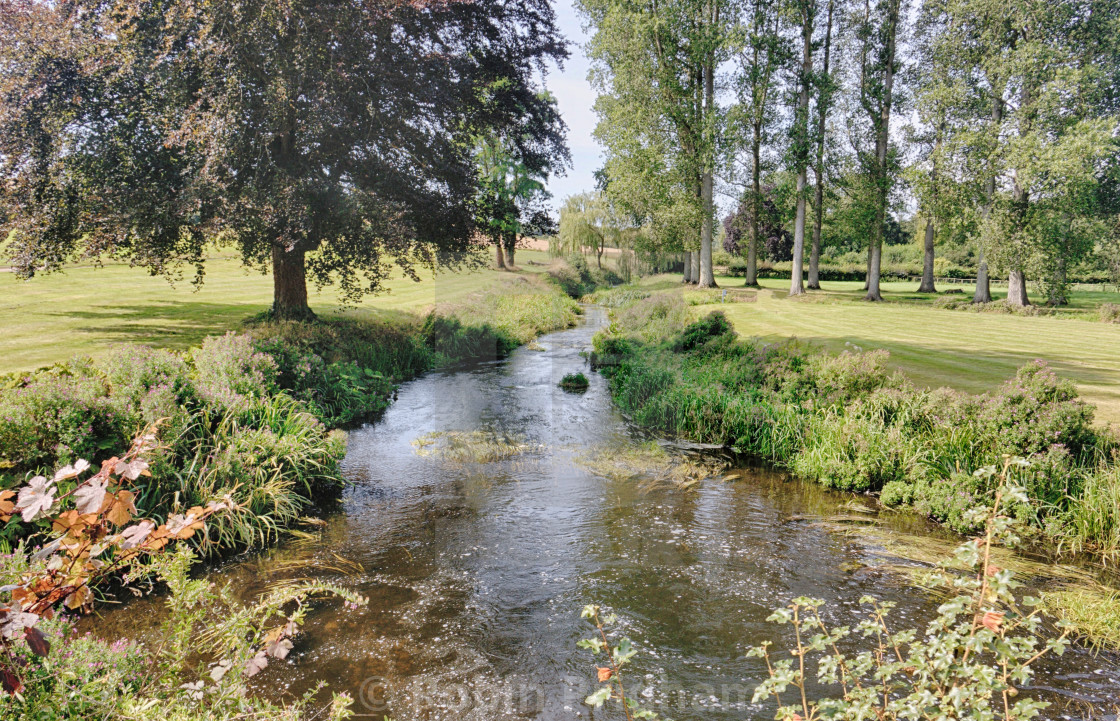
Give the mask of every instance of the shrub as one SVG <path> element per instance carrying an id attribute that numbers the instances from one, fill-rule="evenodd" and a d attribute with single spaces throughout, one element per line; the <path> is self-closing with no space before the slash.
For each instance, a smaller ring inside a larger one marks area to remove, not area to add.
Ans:
<path id="1" fill-rule="evenodd" d="M 109 388 L 105 379 L 89 361 L 76 360 L 26 377 L 20 386 L 0 393 L 0 470 L 20 475 L 56 465 L 64 465 L 80 457 L 99 458 L 109 449 L 126 445 L 140 422 L 135 410 L 109 396 Z"/>
<path id="2" fill-rule="evenodd" d="M 723 336 L 734 336 L 734 329 L 722 311 L 714 311 L 705 317 L 692 323 L 682 330 L 671 346 L 675 352 L 685 352 L 693 350 L 715 338 Z"/>
<path id="3" fill-rule="evenodd" d="M 1099 317 L 1102 322 L 1111 323 L 1120 323 L 1120 304 L 1106 303 L 1102 303 L 1098 310 Z"/>
<path id="4" fill-rule="evenodd" d="M 216 406 L 227 412 L 236 412 L 247 408 L 251 401 L 271 395 L 277 390 L 277 364 L 269 355 L 253 350 L 251 337 L 230 332 L 224 335 L 207 338 L 201 346 L 192 352 L 193 378 L 199 396 L 208 403 Z"/>

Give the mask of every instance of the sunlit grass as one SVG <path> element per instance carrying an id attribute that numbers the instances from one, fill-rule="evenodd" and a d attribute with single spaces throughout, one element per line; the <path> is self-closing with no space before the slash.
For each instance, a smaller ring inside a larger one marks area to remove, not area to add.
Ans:
<path id="1" fill-rule="evenodd" d="M 272 277 L 244 269 L 236 259 L 218 256 L 207 263 L 205 283 L 196 291 L 187 278 L 171 286 L 165 278 L 150 276 L 143 270 L 116 263 L 99 267 L 72 267 L 61 273 L 20 281 L 8 272 L 0 272 L 0 373 L 32 369 L 80 355 L 101 356 L 115 344 L 132 342 L 180 350 L 199 344 L 204 337 L 240 327 L 245 319 L 268 309 L 272 293 Z M 375 317 L 382 320 L 412 321 L 414 315 L 442 305 L 462 303 L 497 284 L 542 273 L 549 257 L 544 252 L 522 251 L 517 254 L 520 271 L 513 273 L 484 269 L 456 273 L 422 274 L 422 282 L 415 282 L 395 272 L 386 284 L 386 293 L 366 299 L 358 308 L 344 309 L 334 289 L 312 290 L 310 304 L 320 316 Z"/>

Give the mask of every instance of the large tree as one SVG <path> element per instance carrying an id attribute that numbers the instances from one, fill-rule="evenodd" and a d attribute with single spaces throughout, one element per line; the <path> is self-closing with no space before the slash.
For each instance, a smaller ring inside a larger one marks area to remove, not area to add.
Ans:
<path id="1" fill-rule="evenodd" d="M 471 139 L 487 131 L 516 140 L 518 157 L 530 172 L 539 172 L 564 153 L 561 120 L 538 86 L 545 64 L 566 55 L 548 0 L 448 1 L 444 0 L 118 0 L 0 0 L 0 178 L 15 267 L 23 277 L 59 268 L 74 255 L 123 257 L 156 273 L 172 273 L 185 262 L 201 269 L 210 242 L 234 243 L 248 264 L 273 270 L 275 315 L 308 318 L 307 282 L 336 283 L 350 300 L 377 290 L 394 263 L 413 276 L 417 267 L 458 262 L 473 249 L 478 181 Z"/>
<path id="2" fill-rule="evenodd" d="M 859 153 L 872 193 L 873 216 L 870 228 L 866 300 L 881 301 L 880 283 L 882 250 L 891 194 L 895 178 L 896 157 L 891 144 L 891 129 L 892 113 L 896 100 L 895 83 L 898 72 L 898 44 L 902 14 L 901 0 L 865 0 L 863 14 L 859 22 L 857 33 L 861 41 L 859 99 L 867 118 L 869 135 Z"/>
<path id="3" fill-rule="evenodd" d="M 686 266 L 701 287 L 715 286 L 711 252 L 714 233 L 714 182 L 720 150 L 725 141 L 725 115 L 718 103 L 717 68 L 729 57 L 733 27 L 738 18 L 731 0 L 652 0 L 644 3 L 625 0 L 581 0 L 578 4 L 595 32 L 587 50 L 594 63 L 592 79 L 600 95 L 595 105 L 601 121 L 596 132 L 607 151 L 606 169 L 611 181 L 608 192 L 618 205 L 644 221 L 656 238 L 666 229 L 665 240 L 688 252 L 698 248 Z M 700 232 L 698 242 L 688 238 L 687 225 Z"/>
<path id="4" fill-rule="evenodd" d="M 795 0 L 794 5 L 801 33 L 801 60 L 796 74 L 797 102 L 793 112 L 793 124 L 791 128 L 791 150 L 792 169 L 796 176 L 796 209 L 794 233 L 794 245 L 789 296 L 804 294 L 804 276 L 803 272 L 807 207 L 807 177 L 810 160 L 810 124 L 809 111 L 810 97 L 814 86 L 813 67 L 813 37 L 818 8 L 816 0 Z"/>
<path id="5" fill-rule="evenodd" d="M 756 219 L 761 218 L 763 158 L 764 145 L 771 141 L 777 113 L 775 98 L 778 94 L 778 71 L 788 59 L 788 47 L 780 31 L 781 5 L 771 0 L 749 0 L 746 5 L 746 17 L 743 22 L 742 41 L 737 53 L 738 66 L 733 77 L 738 99 L 730 114 L 730 123 L 743 140 L 739 144 L 747 146 L 750 157 L 750 186 L 748 200 L 753 209 L 744 216 L 741 208 L 739 216 L 746 217 L 750 223 L 746 246 L 747 267 L 745 281 L 746 286 L 757 286 L 757 259 L 761 232 Z"/>

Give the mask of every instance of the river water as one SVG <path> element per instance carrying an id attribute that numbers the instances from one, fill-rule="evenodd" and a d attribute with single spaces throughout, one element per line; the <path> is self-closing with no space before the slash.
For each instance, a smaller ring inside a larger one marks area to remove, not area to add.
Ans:
<path id="1" fill-rule="evenodd" d="M 373 718 L 464 720 L 616 718 L 615 711 L 592 712 L 579 701 L 596 688 L 592 657 L 575 645 L 592 630 L 579 617 L 584 604 L 597 603 L 620 615 L 619 630 L 639 647 L 628 689 L 661 714 L 679 720 L 773 719 L 773 709 L 751 704 L 751 692 L 765 670 L 744 652 L 765 639 L 788 649 L 783 629 L 765 621 L 772 609 L 801 594 L 826 599 L 828 622 L 855 624 L 860 618 L 859 598 L 867 593 L 899 604 L 893 625 L 921 624 L 941 601 L 909 585 L 900 568 L 919 565 L 884 551 L 884 539 L 927 540 L 950 548 L 952 540 L 919 518 L 876 510 L 874 503 L 756 468 L 735 469 L 687 489 L 596 472 L 587 465 L 588 454 L 607 459 L 649 442 L 613 408 L 604 379 L 588 371 L 582 353 L 606 319 L 602 310 L 590 307 L 581 326 L 541 337 L 538 349 L 522 348 L 505 360 L 421 377 L 400 387 L 399 398 L 378 421 L 352 432 L 343 471 L 353 484 L 316 539 L 293 539 L 264 554 L 228 561 L 211 574 L 249 596 L 282 579 L 313 576 L 351 586 L 370 598 L 370 607 L 348 612 L 335 602 L 317 604 L 286 663 L 275 663 L 253 681 L 266 694 L 302 693 L 321 680 L 356 697 L 355 711 Z M 1120 698 L 1120 668 L 1115 657 L 1074 649 L 1055 663 L 1041 665 L 1034 693 L 1054 702 L 1048 718 L 1116 718 L 1112 702 Z M 428 452 L 414 442 L 442 432 L 467 433 L 476 441 L 517 443 L 520 453 L 487 463 Z M 569 393 L 556 386 L 563 374 L 581 370 L 591 378 L 586 393 Z M 159 620 L 158 600 L 151 600 L 151 613 L 128 613 L 135 633 Z M 668 446 L 672 455 L 696 454 L 696 449 Z"/>

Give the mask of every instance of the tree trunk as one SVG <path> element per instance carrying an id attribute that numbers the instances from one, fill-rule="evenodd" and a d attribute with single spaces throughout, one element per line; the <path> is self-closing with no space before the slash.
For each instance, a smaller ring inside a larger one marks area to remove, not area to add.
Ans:
<path id="1" fill-rule="evenodd" d="M 274 301 L 272 309 L 273 316 L 278 319 L 297 320 L 312 320 L 315 316 L 308 304 L 305 262 L 305 252 L 301 250 L 288 250 L 275 244 L 272 249 L 272 258 L 274 289 Z"/>
<path id="2" fill-rule="evenodd" d="M 815 290 L 820 290 L 819 270 L 823 216 L 824 180 L 824 157 L 826 122 L 831 98 L 830 55 L 834 5 L 834 0 L 829 0 L 827 14 L 822 66 L 823 87 L 818 89 L 818 108 L 817 147 L 815 171 L 816 186 L 815 190 L 814 225 L 807 288 Z"/>
<path id="3" fill-rule="evenodd" d="M 797 168 L 796 191 L 797 195 L 791 279 L 789 295 L 796 296 L 804 293 L 804 265 L 806 210 L 805 190 L 807 182 L 809 130 L 808 123 L 810 84 L 812 80 L 812 47 L 813 11 L 808 0 L 801 0 L 803 49 L 801 69 L 799 81 L 800 86 L 798 106 L 795 120 L 794 157 Z"/>
<path id="4" fill-rule="evenodd" d="M 1016 307 L 1024 307 L 1030 305 L 1030 303 L 1027 293 L 1025 274 L 1021 268 L 1010 270 L 1009 277 L 1009 283 L 1007 300 L 1010 305 Z"/>
<path id="5" fill-rule="evenodd" d="M 758 287 L 757 270 L 757 237 L 752 237 L 748 243 L 748 247 L 746 277 L 744 286 L 749 287 Z M 757 228 L 752 232 L 757 233 Z"/>
<path id="6" fill-rule="evenodd" d="M 690 283 L 694 284 L 698 284 L 700 279 L 700 255 L 698 251 L 691 251 L 690 279 Z"/>
<path id="7" fill-rule="evenodd" d="M 713 226 L 714 222 L 713 179 L 711 171 L 706 171 L 703 178 L 703 195 L 704 217 L 702 225 L 701 244 L 699 255 L 699 264 L 698 287 L 703 288 L 712 288 L 717 287 L 714 277 L 713 260 Z"/>
<path id="8" fill-rule="evenodd" d="M 887 160 L 890 136 L 890 122 L 893 97 L 898 25 L 900 17 L 900 0 L 891 0 L 888 7 L 888 16 L 886 20 L 886 37 L 887 47 L 885 55 L 886 66 L 883 70 L 883 81 L 882 96 L 877 127 L 876 150 L 877 212 L 872 236 L 871 261 L 869 269 L 868 286 L 865 299 L 871 301 L 882 301 L 880 288 L 882 244 L 889 196 Z"/>
<path id="9" fill-rule="evenodd" d="M 988 303 L 992 302 L 989 271 L 982 239 L 978 246 L 978 259 L 977 282 L 974 294 L 973 303 Z M 984 223 L 988 221 L 994 206 L 996 181 L 994 171 L 988 179 L 986 190 L 986 202 L 982 212 Z M 998 134 L 998 125 L 1002 122 L 1003 108 L 1003 98 L 998 96 L 993 99 L 992 116 L 992 123 Z"/>
<path id="10" fill-rule="evenodd" d="M 691 271 L 692 254 L 688 251 L 684 251 L 684 257 L 683 274 L 682 283 L 688 284 L 692 282 Z"/>
<path id="11" fill-rule="evenodd" d="M 496 261 L 496 265 L 498 269 L 505 269 L 507 268 L 504 256 L 503 247 L 501 240 L 495 243 Z"/>
<path id="12" fill-rule="evenodd" d="M 880 290 L 881 264 L 882 245 L 880 237 L 880 242 L 876 243 L 872 248 L 870 265 L 868 277 L 868 285 L 865 300 L 874 301 L 883 301 Z"/>
<path id="13" fill-rule="evenodd" d="M 934 269 L 935 249 L 934 245 L 935 233 L 934 221 L 930 217 L 927 221 L 925 230 L 924 245 L 924 251 L 923 274 L 921 284 L 917 292 L 926 293 L 936 293 L 934 278 Z"/>
<path id="14" fill-rule="evenodd" d="M 983 255 L 983 250 L 981 247 L 980 252 L 978 267 L 976 288 L 974 294 L 973 303 L 988 303 L 992 302 L 992 298 L 990 288 L 990 281 L 988 265 L 986 260 Z"/>
<path id="15" fill-rule="evenodd" d="M 819 267 L 823 218 L 823 183 L 821 170 L 818 168 L 816 172 L 815 207 L 815 213 L 807 288 L 815 290 L 821 290 L 819 278 Z"/>
<path id="16" fill-rule="evenodd" d="M 864 292 L 868 290 L 870 286 L 871 272 L 873 256 L 873 240 L 869 238 L 868 242 L 867 259 L 867 270 L 865 278 L 865 283 L 863 287 Z"/>
<path id="17" fill-rule="evenodd" d="M 514 269 L 515 267 L 516 237 L 512 242 L 506 246 L 506 264 L 509 269 Z"/>
<path id="18" fill-rule="evenodd" d="M 701 235 L 699 281 L 698 286 L 702 288 L 717 288 L 714 277 L 713 258 L 714 215 L 714 202 L 713 193 L 714 189 L 713 170 L 715 149 L 706 144 L 705 151 L 705 165 L 701 182 L 701 198 L 704 215 L 702 224 Z M 715 113 L 714 80 L 715 60 L 713 56 L 704 69 L 704 109 L 706 117 L 711 117 Z"/>
<path id="19" fill-rule="evenodd" d="M 761 142 L 761 125 L 756 121 L 753 126 L 752 149 L 753 166 L 752 171 L 752 187 L 750 236 L 748 245 L 747 268 L 745 286 L 752 287 L 758 287 L 757 272 L 757 261 L 761 204 L 761 171 L 760 164 Z"/>

